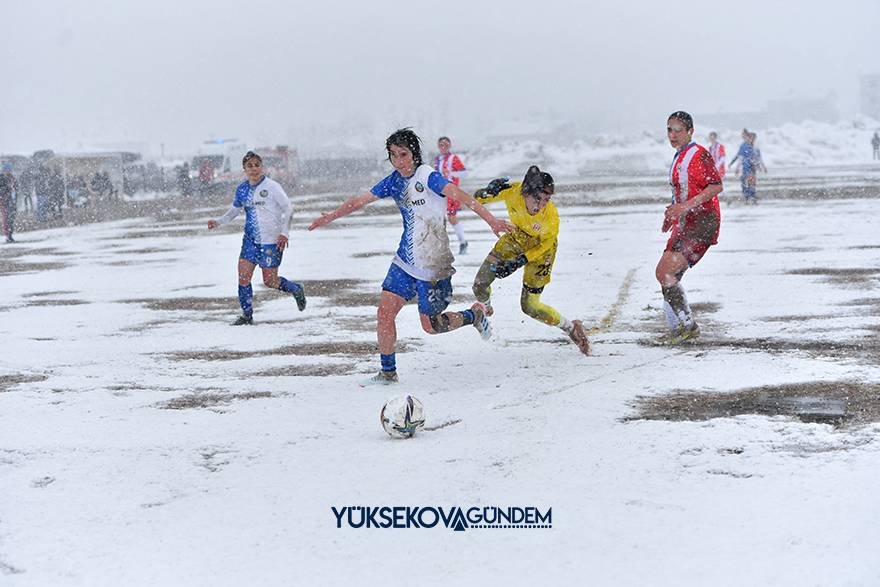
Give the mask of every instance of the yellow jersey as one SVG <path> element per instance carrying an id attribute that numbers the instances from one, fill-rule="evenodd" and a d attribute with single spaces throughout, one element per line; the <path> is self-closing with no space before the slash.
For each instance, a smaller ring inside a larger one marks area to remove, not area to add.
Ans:
<path id="1" fill-rule="evenodd" d="M 511 187 L 502 191 L 496 196 L 479 197 L 478 201 L 482 204 L 503 200 L 507 207 L 510 222 L 515 225 L 516 229 L 511 235 L 522 248 L 527 258 L 530 262 L 539 258 L 550 250 L 556 243 L 559 230 L 559 218 L 557 210 L 552 201 L 535 215 L 529 214 L 522 193 L 522 182 L 512 182 Z"/>

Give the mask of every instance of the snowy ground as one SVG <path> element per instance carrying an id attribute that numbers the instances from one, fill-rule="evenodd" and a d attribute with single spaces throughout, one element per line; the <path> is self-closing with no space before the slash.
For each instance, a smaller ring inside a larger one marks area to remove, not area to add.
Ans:
<path id="1" fill-rule="evenodd" d="M 21 234 L 21 245 L 0 249 L 0 338 L 0 585 L 359 585 L 410 582 L 422 584 L 769 585 L 875 585 L 880 583 L 880 510 L 875 502 L 880 462 L 880 344 L 880 223 L 876 220 L 880 196 L 836 200 L 768 199 L 756 207 L 724 206 L 721 241 L 684 280 L 704 334 L 694 346 L 667 348 L 650 345 L 662 329 L 659 293 L 652 272 L 665 238 L 659 231 L 664 194 L 653 204 L 596 204 L 620 199 L 605 190 L 573 187 L 561 201 L 562 235 L 554 277 L 543 298 L 569 316 L 602 328 L 594 337 L 595 357 L 582 357 L 560 332 L 523 317 L 518 308 L 519 276 L 498 283 L 494 294 L 496 340 L 484 344 L 471 329 L 431 338 L 420 331 L 414 305 L 399 316 L 401 384 L 395 389 L 359 388 L 356 382 L 375 370 L 374 305 L 401 227 L 397 211 L 382 207 L 311 234 L 302 229 L 330 197 L 300 196 L 282 275 L 306 281 L 310 307 L 300 314 L 293 301 L 255 285 L 256 326 L 232 329 L 240 226 L 210 235 L 202 226 L 217 210 L 171 211 L 151 217 Z M 532 506 L 552 510 L 552 529 L 338 529 L 331 507 L 358 506 Z M 387 396 L 411 392 L 425 403 L 430 430 L 407 441 L 390 440 L 379 426 L 378 413 Z M 472 253 L 457 260 L 454 308 L 470 305 L 469 283 L 494 237 L 473 215 L 467 214 Z"/>

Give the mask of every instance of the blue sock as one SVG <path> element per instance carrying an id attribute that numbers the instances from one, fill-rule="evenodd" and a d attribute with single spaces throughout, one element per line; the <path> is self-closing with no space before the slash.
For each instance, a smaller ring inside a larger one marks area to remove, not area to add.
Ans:
<path id="1" fill-rule="evenodd" d="M 463 325 L 470 325 L 474 324 L 475 316 L 473 310 L 469 309 L 460 312 L 464 320 Z"/>
<path id="2" fill-rule="evenodd" d="M 283 277 L 279 277 L 279 290 L 290 293 L 296 293 L 302 290 L 301 286 L 295 283 L 290 281 Z"/>
<path id="3" fill-rule="evenodd" d="M 387 354 L 380 354 L 381 363 L 382 367 L 382 371 L 396 371 L 396 357 L 395 353 Z"/>
<path id="4" fill-rule="evenodd" d="M 240 305 L 245 316 L 251 316 L 253 312 L 253 308 L 252 304 L 253 298 L 252 287 L 250 284 L 246 286 L 238 285 L 238 294 Z"/>

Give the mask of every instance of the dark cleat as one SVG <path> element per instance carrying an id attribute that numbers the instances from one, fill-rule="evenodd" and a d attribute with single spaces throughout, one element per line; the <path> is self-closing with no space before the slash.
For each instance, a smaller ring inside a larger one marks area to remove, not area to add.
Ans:
<path id="1" fill-rule="evenodd" d="M 253 320 L 252 315 L 240 315 L 232 324 L 233 326 L 246 325 L 253 325 Z"/>

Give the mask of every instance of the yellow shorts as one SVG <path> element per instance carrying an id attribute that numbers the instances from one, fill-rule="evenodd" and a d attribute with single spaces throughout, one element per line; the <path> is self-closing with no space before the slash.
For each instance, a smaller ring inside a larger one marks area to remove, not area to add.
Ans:
<path id="1" fill-rule="evenodd" d="M 529 262 L 523 267 L 523 285 L 533 289 L 541 289 L 551 281 L 551 273 L 557 250 L 557 241 L 554 241 L 550 249 L 539 258 Z M 491 254 L 497 258 L 505 261 L 512 260 L 526 251 L 515 239 L 512 233 L 507 233 L 502 236 L 493 248 Z"/>

